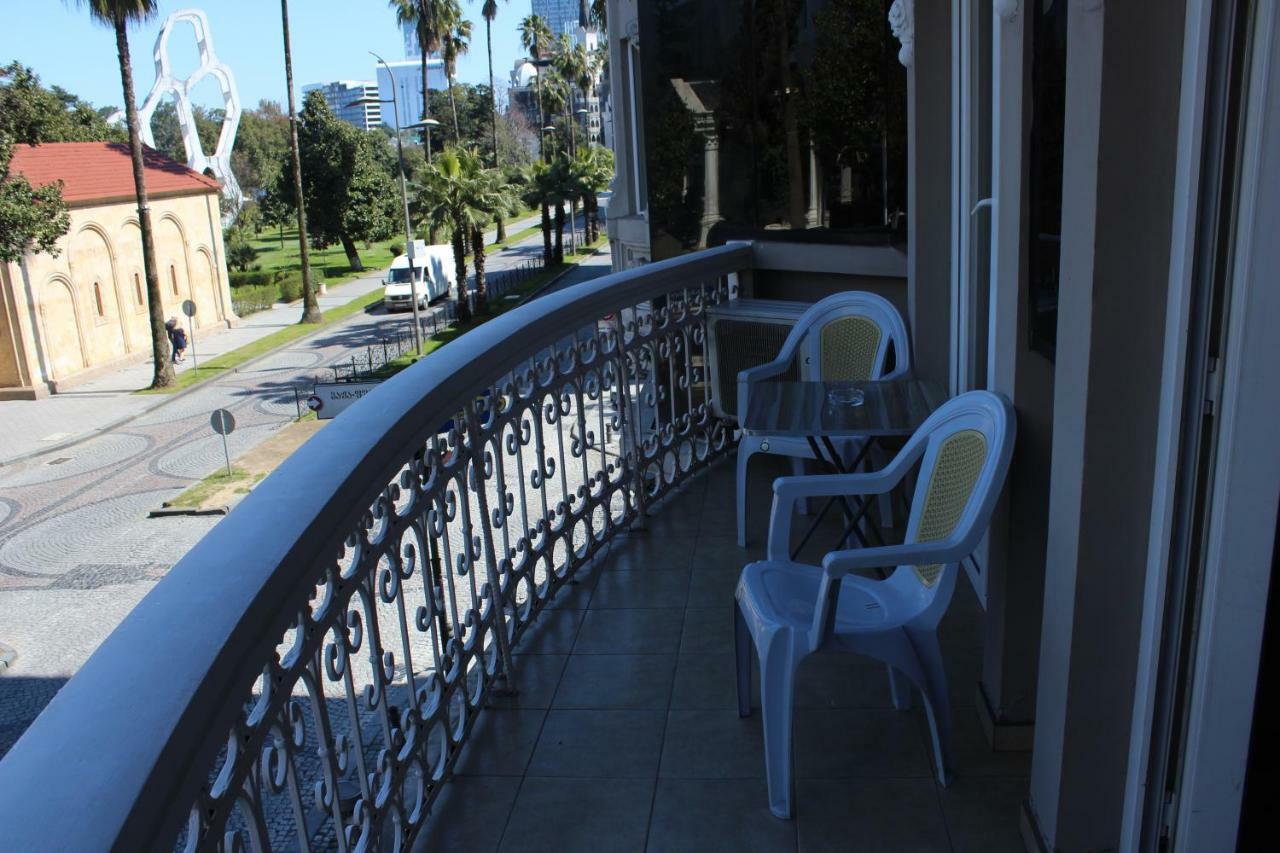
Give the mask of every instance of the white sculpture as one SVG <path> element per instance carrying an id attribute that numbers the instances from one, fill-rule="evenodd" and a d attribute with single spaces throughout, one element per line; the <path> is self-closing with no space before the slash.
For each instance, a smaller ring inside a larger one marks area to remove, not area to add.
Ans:
<path id="1" fill-rule="evenodd" d="M 900 63 L 907 68 L 911 67 L 914 57 L 914 0 L 894 0 L 888 14 L 888 18 L 893 35 L 900 41 L 901 45 L 898 55 Z"/>
<path id="2" fill-rule="evenodd" d="M 232 71 L 216 57 L 208 18 L 202 10 L 188 9 L 172 13 L 165 20 L 158 35 L 154 50 L 156 80 L 139 112 L 140 136 L 145 145 L 155 148 L 151 122 L 153 113 L 167 94 L 174 97 L 177 116 L 187 157 L 187 166 L 198 172 L 210 171 L 221 184 L 224 198 L 228 201 L 231 211 L 226 218 L 232 217 L 243 206 L 243 195 L 230 167 L 230 157 L 241 114 L 239 97 Z M 215 151 L 210 156 L 204 152 L 198 135 L 190 98 L 195 86 L 207 76 L 213 76 L 220 84 L 224 105 L 224 116 Z M 167 49 L 169 38 L 175 25 L 189 22 L 194 29 L 200 60 L 200 66 L 185 80 L 174 79 Z M 117 111 L 108 121 L 119 122 L 124 116 Z"/>

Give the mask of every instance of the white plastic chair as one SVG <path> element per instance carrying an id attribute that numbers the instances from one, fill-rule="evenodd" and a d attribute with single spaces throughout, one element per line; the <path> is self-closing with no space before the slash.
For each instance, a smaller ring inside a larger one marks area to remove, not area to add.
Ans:
<path id="1" fill-rule="evenodd" d="M 739 372 L 737 401 L 739 425 L 745 423 L 749 390 L 752 383 L 780 378 L 795 366 L 797 379 L 807 381 L 860 381 L 895 378 L 908 373 L 910 368 L 909 344 L 905 325 L 901 316 L 891 303 L 876 294 L 855 291 L 836 294 L 814 304 L 800 318 L 789 334 L 778 356 L 772 362 Z M 737 452 L 736 514 L 738 545 L 746 546 L 746 498 L 748 463 L 752 455 L 762 452 L 793 457 L 794 473 L 803 474 L 803 460 L 816 458 L 809 443 L 804 437 L 776 436 L 765 437 L 743 434 Z M 846 458 L 852 458 L 861 447 L 859 439 L 846 439 L 835 442 L 836 449 Z M 886 375 L 884 370 L 891 345 L 894 355 L 894 369 Z"/>
<path id="2" fill-rule="evenodd" d="M 976 548 L 987 528 L 1010 462 L 1015 433 L 1013 409 L 1007 399 L 982 390 L 957 396 L 936 410 L 883 470 L 867 473 L 778 478 L 775 482 L 767 559 L 745 566 L 736 589 L 735 636 L 739 715 L 751 714 L 751 644 L 760 657 L 762 711 L 770 808 L 777 817 L 788 818 L 793 814 L 792 767 L 793 676 L 804 657 L 820 650 L 848 651 L 870 656 L 888 664 L 893 703 L 900 709 L 909 707 L 909 695 L 894 674 L 903 675 L 922 692 L 930 725 L 939 781 L 945 786 L 950 780 L 950 715 L 947 685 L 936 628 L 953 595 L 959 562 Z M 883 494 L 895 487 L 922 458 L 904 544 L 827 553 L 821 568 L 791 562 L 788 552 L 793 504 L 802 498 Z M 877 580 L 852 573 L 860 570 L 895 567 L 886 579 Z"/>

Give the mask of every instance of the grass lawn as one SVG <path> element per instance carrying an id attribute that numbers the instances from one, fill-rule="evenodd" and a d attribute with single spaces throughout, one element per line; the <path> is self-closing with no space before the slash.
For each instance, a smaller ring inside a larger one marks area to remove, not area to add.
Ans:
<path id="1" fill-rule="evenodd" d="M 366 268 L 364 272 L 352 270 L 340 245 L 335 245 L 323 250 L 312 249 L 309 254 L 313 271 L 327 284 L 337 284 L 390 265 L 392 258 L 390 246 L 396 243 L 403 245 L 403 236 L 370 244 L 367 250 L 363 244 L 357 244 L 361 260 Z M 301 269 L 296 229 L 285 228 L 283 232 L 283 247 L 278 230 L 264 229 L 261 235 L 249 241 L 258 252 L 254 264 L 260 266 L 262 271 L 289 270 Z"/>
<path id="2" fill-rule="evenodd" d="M 144 389 L 134 392 L 140 394 L 170 394 L 215 377 L 248 361 L 304 336 L 315 332 L 365 309 L 381 300 L 382 290 L 374 290 L 364 296 L 325 312 L 321 324 L 298 324 L 280 330 L 242 347 L 222 354 L 200 365 L 198 371 L 194 369 L 179 373 L 173 386 L 161 389 Z"/>

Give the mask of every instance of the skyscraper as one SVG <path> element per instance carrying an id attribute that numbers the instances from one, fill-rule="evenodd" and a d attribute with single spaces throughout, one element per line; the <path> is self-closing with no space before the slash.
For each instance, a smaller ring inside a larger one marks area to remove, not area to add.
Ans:
<path id="1" fill-rule="evenodd" d="M 546 20 L 552 32 L 556 36 L 567 33 L 572 34 L 579 24 L 579 5 L 578 0 L 532 0 L 532 12 Z"/>
<path id="2" fill-rule="evenodd" d="M 314 91 L 320 91 L 331 110 L 337 117 L 363 130 L 372 130 L 382 123 L 381 105 L 375 101 L 378 97 L 378 87 L 374 81 L 347 81 L 305 84 L 302 88 L 304 95 Z"/>

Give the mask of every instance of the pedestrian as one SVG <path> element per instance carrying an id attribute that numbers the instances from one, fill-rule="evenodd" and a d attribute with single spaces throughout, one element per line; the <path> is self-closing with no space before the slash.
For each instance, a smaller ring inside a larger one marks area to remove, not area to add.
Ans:
<path id="1" fill-rule="evenodd" d="M 184 354 L 188 344 L 187 335 L 186 330 L 175 322 L 175 327 L 173 333 L 174 363 L 181 363 L 184 359 Z"/>
<path id="2" fill-rule="evenodd" d="M 171 317 L 164 324 L 171 351 L 171 363 L 177 363 L 179 355 L 175 337 L 175 331 L 179 325 L 176 317 Z"/>

